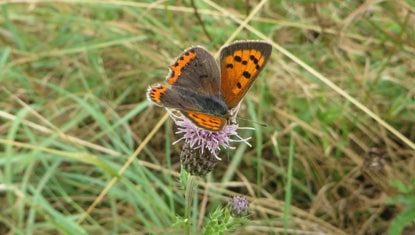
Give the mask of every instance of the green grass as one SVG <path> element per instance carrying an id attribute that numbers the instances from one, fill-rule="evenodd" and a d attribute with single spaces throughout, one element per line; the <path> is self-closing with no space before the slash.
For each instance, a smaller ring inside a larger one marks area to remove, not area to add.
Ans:
<path id="1" fill-rule="evenodd" d="M 252 205 L 247 222 L 236 227 L 237 233 L 272 234 L 368 234 L 414 232 L 413 170 L 415 166 L 415 32 L 415 1 L 361 1 L 269 0 L 261 7 L 259 1 L 195 1 L 203 26 L 197 19 L 190 1 L 71 1 L 67 0 L 0 1 L 0 234 L 89 234 L 182 233 L 186 210 L 190 210 L 190 231 L 195 234 L 208 224 L 210 230 L 231 227 L 230 220 L 218 221 L 227 213 L 220 210 L 234 194 L 247 195 Z M 166 119 L 164 110 L 152 105 L 145 98 L 147 86 L 164 80 L 173 59 L 189 46 L 203 45 L 214 54 L 228 41 L 265 38 L 272 41 L 274 47 L 271 60 L 248 94 L 242 105 L 240 116 L 253 121 L 240 120 L 241 126 L 254 126 L 256 131 L 240 131 L 243 137 L 253 136 L 250 142 L 253 146 L 235 145 L 236 149 L 221 154 L 223 159 L 209 176 L 200 179 L 191 205 L 186 206 L 185 187 L 180 179 L 180 145 L 171 145 L 177 139 L 172 121 Z M 239 26 L 251 12 L 252 17 L 245 28 Z"/>

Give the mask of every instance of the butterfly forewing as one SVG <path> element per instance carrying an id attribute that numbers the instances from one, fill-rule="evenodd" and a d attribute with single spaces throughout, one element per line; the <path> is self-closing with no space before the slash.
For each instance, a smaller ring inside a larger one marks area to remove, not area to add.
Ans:
<path id="1" fill-rule="evenodd" d="M 203 95 L 214 96 L 220 96 L 220 74 L 218 65 L 212 55 L 207 51 L 201 47 L 193 47 L 184 51 L 169 68 L 170 68 L 170 72 L 166 79 L 168 83 L 173 86 L 177 86 L 197 92 Z"/>
<path id="2" fill-rule="evenodd" d="M 159 84 L 155 84 L 150 87 L 147 92 L 147 96 L 149 100 L 158 105 L 163 107 L 181 110 L 198 110 L 201 108 L 193 100 L 187 97 L 186 93 L 181 91 L 177 89 L 170 88 L 165 85 Z"/>
<path id="3" fill-rule="evenodd" d="M 271 45 L 265 42 L 253 41 L 240 41 L 242 42 L 237 42 L 223 48 L 221 51 L 220 61 L 221 75 L 221 93 L 229 109 L 231 109 L 238 105 L 255 80 L 259 73 L 264 67 L 270 56 L 272 49 Z"/>

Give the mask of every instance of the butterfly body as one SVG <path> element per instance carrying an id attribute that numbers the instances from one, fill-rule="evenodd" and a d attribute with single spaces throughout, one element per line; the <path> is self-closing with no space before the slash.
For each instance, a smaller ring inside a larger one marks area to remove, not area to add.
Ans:
<path id="1" fill-rule="evenodd" d="M 158 84 L 151 86 L 147 93 L 148 98 L 157 105 L 178 110 L 196 125 L 201 128 L 212 131 L 220 131 L 230 119 L 232 110 L 238 105 L 269 58 L 271 51 L 271 47 L 268 43 L 256 41 L 239 41 L 222 48 L 220 58 L 220 64 L 219 67 L 212 55 L 207 51 L 201 47 L 193 47 L 188 49 L 177 58 L 174 64 L 169 66 L 170 71 L 167 77 L 167 81 L 168 85 Z"/>

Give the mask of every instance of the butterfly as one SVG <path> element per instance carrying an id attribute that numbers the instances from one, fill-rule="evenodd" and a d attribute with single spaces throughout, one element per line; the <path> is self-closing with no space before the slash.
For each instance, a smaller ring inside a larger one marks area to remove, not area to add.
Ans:
<path id="1" fill-rule="evenodd" d="M 231 118 L 231 110 L 237 107 L 269 59 L 272 50 L 272 46 L 266 42 L 258 41 L 238 41 L 222 48 L 220 52 L 219 65 L 216 62 L 213 56 L 208 51 L 201 47 L 197 46 L 186 49 L 169 67 L 170 71 L 166 79 L 168 84 L 157 84 L 150 86 L 147 92 L 147 96 L 149 100 L 158 105 L 163 107 L 177 110 L 180 112 L 197 126 L 203 129 L 216 132 L 222 130 Z"/>

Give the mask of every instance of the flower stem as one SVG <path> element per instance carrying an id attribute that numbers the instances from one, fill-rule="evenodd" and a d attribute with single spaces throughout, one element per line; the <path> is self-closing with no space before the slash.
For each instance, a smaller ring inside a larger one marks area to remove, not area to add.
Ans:
<path id="1" fill-rule="evenodd" d="M 197 183 L 196 176 L 190 175 L 190 176 L 187 182 L 185 194 L 185 202 L 186 200 L 185 209 L 185 217 L 188 221 L 186 228 L 186 234 L 190 234 L 190 232 L 192 225 L 190 221 L 192 220 L 191 215 L 192 206 L 192 202 L 194 195 L 194 194 L 197 189 Z"/>

